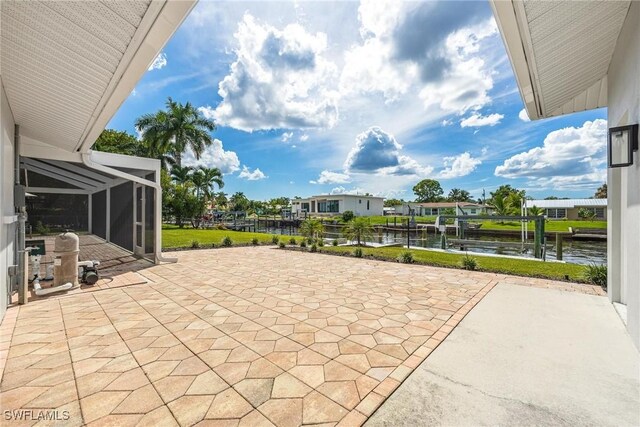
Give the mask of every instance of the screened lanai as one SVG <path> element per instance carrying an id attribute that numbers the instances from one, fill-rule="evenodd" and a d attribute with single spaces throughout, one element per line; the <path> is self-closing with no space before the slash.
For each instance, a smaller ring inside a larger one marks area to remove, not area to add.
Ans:
<path id="1" fill-rule="evenodd" d="M 72 154 L 68 160 L 23 156 L 20 161 L 21 182 L 31 196 L 27 198 L 28 224 L 33 232 L 43 228 L 51 230 L 71 230 L 93 234 L 138 255 L 157 261 L 156 250 L 160 244 L 160 214 L 156 215 L 156 209 L 160 210 L 160 206 L 156 206 L 156 189 L 160 187 L 158 181 L 160 164 L 158 160 L 91 151 L 83 161 Z"/>

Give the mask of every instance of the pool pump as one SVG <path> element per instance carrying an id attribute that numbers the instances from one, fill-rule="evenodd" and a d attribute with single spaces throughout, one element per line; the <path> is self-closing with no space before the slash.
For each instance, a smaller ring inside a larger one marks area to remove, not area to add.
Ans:
<path id="1" fill-rule="evenodd" d="M 80 282 L 91 286 L 95 285 L 99 279 L 99 274 L 97 266 L 101 265 L 99 261 L 84 261 L 78 263 L 78 275 L 80 279 Z"/>

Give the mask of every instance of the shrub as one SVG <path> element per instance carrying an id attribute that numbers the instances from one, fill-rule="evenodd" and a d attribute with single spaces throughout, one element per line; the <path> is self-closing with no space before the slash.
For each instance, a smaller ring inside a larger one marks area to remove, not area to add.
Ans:
<path id="1" fill-rule="evenodd" d="M 354 251 L 353 255 L 358 258 L 362 258 L 363 256 L 363 251 L 361 247 L 356 247 Z"/>
<path id="2" fill-rule="evenodd" d="M 346 223 L 352 220 L 355 216 L 353 211 L 347 210 L 348 211 L 344 211 L 342 215 L 342 221 Z"/>
<path id="3" fill-rule="evenodd" d="M 399 254 L 398 259 L 397 257 L 398 262 L 403 263 L 410 264 L 414 262 L 413 254 L 411 251 L 407 250 Z"/>
<path id="4" fill-rule="evenodd" d="M 254 245 L 259 245 L 259 239 L 256 237 L 254 237 L 251 242 L 253 246 Z"/>
<path id="5" fill-rule="evenodd" d="M 310 252 L 317 252 L 317 246 L 315 243 L 311 245 L 310 248 Z"/>
<path id="6" fill-rule="evenodd" d="M 593 263 L 585 267 L 584 278 L 591 284 L 600 286 L 606 290 L 607 286 L 607 265 L 600 265 Z"/>
<path id="7" fill-rule="evenodd" d="M 287 245 L 283 242 L 280 242 L 279 245 L 280 248 L 285 248 L 286 246 Z"/>
<path id="8" fill-rule="evenodd" d="M 334 246 L 338 246 L 339 243 L 337 239 L 335 239 L 332 241 L 332 245 Z"/>
<path id="9" fill-rule="evenodd" d="M 307 244 L 305 240 L 304 239 L 300 241 L 300 247 L 302 248 L 306 248 Z"/>
<path id="10" fill-rule="evenodd" d="M 324 245 L 324 241 L 322 239 L 318 239 L 317 244 L 319 247 L 323 247 Z"/>
<path id="11" fill-rule="evenodd" d="M 289 240 L 289 244 L 294 245 L 298 244 L 297 243 L 296 239 L 293 237 L 292 236 Z"/>
<path id="12" fill-rule="evenodd" d="M 232 240 L 229 236 L 225 236 L 222 240 L 221 244 L 222 244 L 223 247 L 230 247 L 233 245 L 233 241 Z"/>
<path id="13" fill-rule="evenodd" d="M 279 237 L 277 235 L 273 235 L 272 238 L 272 243 L 276 245 L 278 245 L 279 241 Z"/>
<path id="14" fill-rule="evenodd" d="M 305 240 L 307 240 L 307 244 L 311 245 L 312 244 L 313 244 L 315 240 L 312 238 L 310 237 Z"/>
<path id="15" fill-rule="evenodd" d="M 580 208 L 578 212 L 578 217 L 584 220 L 590 220 L 594 218 L 595 216 L 595 211 L 591 209 L 585 208 Z"/>
<path id="16" fill-rule="evenodd" d="M 200 242 L 197 240 L 192 240 L 191 243 L 191 248 L 196 249 L 201 247 Z"/>
<path id="17" fill-rule="evenodd" d="M 36 233 L 41 235 L 48 234 L 50 231 L 49 227 L 48 227 L 44 225 L 43 224 L 41 220 L 37 221 L 35 227 L 35 231 Z"/>
<path id="18" fill-rule="evenodd" d="M 469 270 L 476 270 L 478 264 L 476 259 L 467 255 L 466 255 L 462 258 L 461 263 L 461 265 L 464 269 Z"/>

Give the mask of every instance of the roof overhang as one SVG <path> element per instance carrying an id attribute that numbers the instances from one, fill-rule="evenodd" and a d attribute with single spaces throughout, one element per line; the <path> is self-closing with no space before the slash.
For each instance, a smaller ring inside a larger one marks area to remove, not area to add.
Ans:
<path id="1" fill-rule="evenodd" d="M 513 0 L 489 0 L 505 45 L 527 113 L 532 120 L 583 111 L 607 106 L 607 73 L 617 40 L 630 6 L 630 1 L 604 1 L 596 2 Z"/>
<path id="2" fill-rule="evenodd" d="M 1 68 L 2 82 L 16 123 L 20 126 L 20 137 L 36 145 L 40 144 L 70 152 L 87 152 L 112 117 L 194 5 L 196 0 L 137 0 L 117 2 L 53 2 L 15 1 L 1 2 Z"/>

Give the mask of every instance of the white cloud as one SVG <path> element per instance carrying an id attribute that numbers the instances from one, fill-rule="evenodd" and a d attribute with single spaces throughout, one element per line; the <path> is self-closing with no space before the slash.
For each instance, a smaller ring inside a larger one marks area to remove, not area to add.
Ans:
<path id="1" fill-rule="evenodd" d="M 182 161 L 183 165 L 195 167 L 201 166 L 210 167 L 208 168 L 216 167 L 224 174 L 229 174 L 239 170 L 240 162 L 236 153 L 232 151 L 224 151 L 222 142 L 218 139 L 214 139 L 212 144 L 204 150 L 199 160 L 196 159 L 194 153 L 189 149 L 184 153 Z"/>
<path id="2" fill-rule="evenodd" d="M 378 127 L 374 126 L 356 136 L 356 144 L 349 153 L 345 162 L 345 171 L 349 172 L 372 173 L 376 173 L 384 175 L 411 175 L 424 176 L 432 172 L 433 168 L 421 166 L 418 162 L 408 156 L 401 154 L 402 146 L 396 141 L 395 137 Z"/>
<path id="3" fill-rule="evenodd" d="M 491 101 L 487 93 L 493 86 L 492 74 L 478 54 L 482 40 L 497 34 L 497 28 L 490 14 L 482 4 L 474 2 L 465 2 L 465 13 L 459 13 L 459 5 L 454 2 L 407 2 L 371 0 L 361 2 L 359 9 L 361 43 L 354 46 L 345 53 L 345 64 L 340 81 L 341 93 L 381 93 L 387 102 L 394 102 L 409 94 L 418 93 L 426 108 L 434 106 L 443 111 L 460 113 L 472 109 L 477 109 Z"/>
<path id="4" fill-rule="evenodd" d="M 216 108 L 207 107 L 212 115 L 220 124 L 247 131 L 287 128 L 332 128 L 338 119 L 337 103 L 338 92 L 327 87 L 328 82 L 336 81 L 337 67 L 323 56 L 327 46 L 327 35 L 323 33 L 310 34 L 299 24 L 289 24 L 281 30 L 259 21 L 249 14 L 245 14 L 234 35 L 236 40 L 235 59 L 230 68 L 230 72 L 219 84 L 219 95 L 223 98 Z"/>
<path id="5" fill-rule="evenodd" d="M 167 64 L 167 57 L 165 53 L 164 52 L 160 52 L 148 68 L 148 71 L 157 70 L 164 68 Z"/>
<path id="6" fill-rule="evenodd" d="M 525 122 L 529 122 L 530 120 L 528 114 L 524 108 L 519 112 L 518 116 L 520 119 L 521 120 Z"/>
<path id="7" fill-rule="evenodd" d="M 485 116 L 477 113 L 473 113 L 473 114 L 465 118 L 460 121 L 461 128 L 470 127 L 494 126 L 499 124 L 504 115 L 495 113 Z"/>
<path id="8" fill-rule="evenodd" d="M 241 172 L 239 173 L 238 177 L 244 179 L 251 181 L 260 180 L 268 178 L 259 168 L 254 169 L 253 173 L 246 165 L 244 165 Z"/>
<path id="9" fill-rule="evenodd" d="M 602 182 L 606 176 L 606 168 L 607 121 L 602 119 L 587 121 L 580 127 L 569 127 L 550 132 L 544 139 L 543 146 L 534 148 L 506 159 L 503 164 L 496 167 L 494 175 L 507 178 L 529 178 L 529 184 L 542 188 L 564 189 L 581 187 L 592 188 Z"/>
<path id="10" fill-rule="evenodd" d="M 445 157 L 444 160 L 445 169 L 440 172 L 438 176 L 443 179 L 459 178 L 468 175 L 474 171 L 479 164 L 483 163 L 480 159 L 472 157 L 467 151 L 457 156 Z"/>
<path id="11" fill-rule="evenodd" d="M 361 188 L 357 188 L 347 189 L 343 186 L 339 186 L 334 188 L 330 191 L 331 196 L 332 195 L 347 194 L 363 194 L 366 192 Z"/>
<path id="12" fill-rule="evenodd" d="M 312 184 L 339 184 L 348 183 L 351 181 L 351 177 L 347 174 L 344 173 L 334 172 L 327 170 L 323 170 L 320 174 L 318 179 L 309 181 Z"/>
<path id="13" fill-rule="evenodd" d="M 302 134 L 299 139 L 301 142 L 305 142 L 309 139 L 309 135 L 307 134 Z"/>
<path id="14" fill-rule="evenodd" d="M 444 128 L 444 126 L 449 126 L 453 124 L 453 120 L 449 119 L 445 119 L 443 120 L 442 120 L 441 124 Z"/>
<path id="15" fill-rule="evenodd" d="M 293 132 L 284 132 L 281 137 L 281 141 L 283 142 L 287 142 L 288 141 L 292 138 L 293 134 Z"/>

